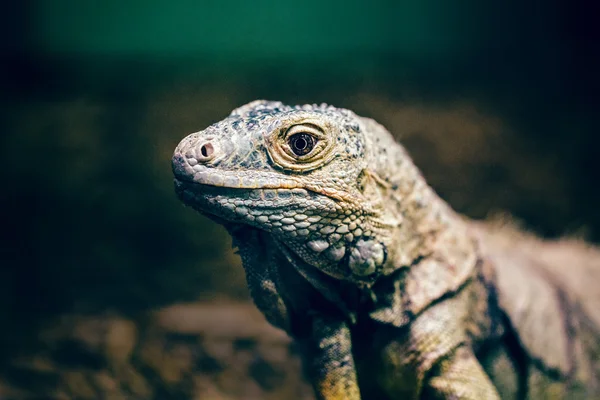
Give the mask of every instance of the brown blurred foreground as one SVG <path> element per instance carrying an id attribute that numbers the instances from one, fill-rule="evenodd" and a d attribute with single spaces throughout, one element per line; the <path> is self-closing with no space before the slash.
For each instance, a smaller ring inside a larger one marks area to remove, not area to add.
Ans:
<path id="1" fill-rule="evenodd" d="M 14 358 L 0 383 L 0 399 L 46 398 L 65 399 L 193 399 L 214 400 L 237 399 L 313 399 L 310 388 L 302 379 L 300 362 L 287 335 L 267 324 L 261 314 L 249 303 L 228 303 L 178 304 L 139 316 L 137 321 L 108 313 L 91 316 L 65 314 L 39 333 L 40 345 L 33 354 L 24 354 Z"/>

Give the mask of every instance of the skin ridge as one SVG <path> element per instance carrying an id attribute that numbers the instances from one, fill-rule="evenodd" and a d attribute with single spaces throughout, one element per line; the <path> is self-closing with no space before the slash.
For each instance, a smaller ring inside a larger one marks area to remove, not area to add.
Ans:
<path id="1" fill-rule="evenodd" d="M 514 367 L 517 369 L 518 385 L 516 396 L 517 399 L 522 400 L 526 400 L 529 390 L 529 381 L 528 377 L 529 373 L 529 367 L 531 360 L 527 353 L 520 342 L 517 334 L 512 325 L 508 316 L 503 313 L 502 316 L 503 324 L 506 328 L 506 337 L 504 340 L 508 347 L 509 353 L 513 362 Z"/>
<path id="2" fill-rule="evenodd" d="M 560 370 L 547 366 L 543 359 L 534 356 L 526 351 L 524 346 L 519 337 L 519 333 L 515 328 L 512 323 L 509 316 L 502 310 L 498 304 L 496 289 L 494 282 L 494 277 L 483 277 L 489 296 L 489 304 L 495 309 L 493 312 L 500 317 L 493 319 L 494 326 L 491 331 L 503 330 L 502 337 L 497 339 L 507 345 L 511 359 L 515 368 L 519 370 L 518 377 L 518 390 L 515 395 L 516 399 L 523 400 L 527 399 L 528 387 L 528 369 L 531 364 L 544 372 L 547 376 L 556 381 L 566 380 L 567 386 L 571 386 L 575 367 L 573 357 L 573 347 L 572 338 L 567 335 L 568 345 L 568 350 L 570 365 L 568 374 L 563 374 Z M 552 281 L 561 305 L 560 311 L 566 322 L 569 319 L 568 312 L 570 305 L 564 292 L 558 283 L 553 280 L 551 276 L 538 267 L 537 270 L 543 278 Z M 570 336 L 575 331 L 571 324 L 567 324 Z"/>
<path id="3" fill-rule="evenodd" d="M 518 249 L 521 243 L 503 247 L 495 242 L 488 227 L 461 218 L 433 192 L 402 146 L 377 122 L 328 105 L 287 106 L 278 102 L 256 101 L 234 110 L 228 118 L 183 139 L 174 152 L 173 163 L 177 192 L 182 201 L 226 226 L 239 248 L 253 300 L 271 323 L 284 329 L 301 345 L 317 398 L 329 400 L 371 398 L 422 398 L 499 399 L 498 388 L 490 376 L 516 375 L 516 385 L 511 395 L 517 399 L 548 398 L 565 398 L 584 384 L 590 394 L 597 394 L 597 369 L 589 353 L 598 352 L 598 342 L 587 338 L 581 329 L 598 338 L 598 328 L 585 311 L 576 293 L 561 284 L 546 267 Z M 511 366 L 506 367 L 494 353 L 505 346 Z M 533 381 L 547 379 L 546 387 Z M 547 349 L 548 343 L 557 343 L 554 349 Z M 490 365 L 480 363 L 489 357 Z"/>

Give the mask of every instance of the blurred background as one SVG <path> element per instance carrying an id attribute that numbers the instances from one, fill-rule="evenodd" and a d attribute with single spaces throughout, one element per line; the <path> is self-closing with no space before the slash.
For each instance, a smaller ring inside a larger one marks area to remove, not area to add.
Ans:
<path id="1" fill-rule="evenodd" d="M 181 205 L 173 193 L 170 158 L 179 139 L 225 117 L 233 108 L 256 99 L 280 100 L 291 104 L 327 102 L 373 118 L 387 126 L 409 150 L 431 184 L 455 209 L 477 219 L 499 212 L 510 212 L 527 228 L 547 237 L 575 235 L 600 243 L 599 133 L 600 37 L 593 6 L 581 1 L 383 1 L 201 1 L 27 0 L 0 4 L 0 175 L 2 186 L 0 193 L 0 398 L 187 398 L 208 399 L 255 398 L 292 399 L 312 396 L 301 379 L 295 350 L 284 335 L 269 328 L 249 303 L 242 268 L 223 229 Z"/>

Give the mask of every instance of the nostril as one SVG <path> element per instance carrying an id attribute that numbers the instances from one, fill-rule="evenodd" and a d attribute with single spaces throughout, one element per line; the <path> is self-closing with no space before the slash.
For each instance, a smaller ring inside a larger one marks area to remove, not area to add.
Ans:
<path id="1" fill-rule="evenodd" d="M 206 161 L 212 158 L 214 154 L 214 146 L 209 142 L 202 145 L 201 145 L 200 149 L 200 153 L 202 157 L 202 161 Z"/>
<path id="2" fill-rule="evenodd" d="M 206 157 L 210 157 L 212 155 L 214 150 L 212 144 L 208 143 L 206 144 L 204 144 L 201 148 L 201 152 L 202 156 Z"/>

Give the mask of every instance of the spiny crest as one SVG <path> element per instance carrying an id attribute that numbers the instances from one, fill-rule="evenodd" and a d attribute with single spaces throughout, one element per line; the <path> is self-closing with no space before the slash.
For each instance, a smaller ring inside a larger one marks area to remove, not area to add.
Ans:
<path id="1" fill-rule="evenodd" d="M 278 101 L 260 100 L 256 100 L 235 109 L 231 112 L 230 117 L 246 117 L 253 118 L 262 115 L 282 115 L 280 114 L 293 111 L 326 112 L 336 112 L 346 117 L 355 116 L 351 111 L 335 107 L 326 103 L 316 104 L 317 103 L 300 105 L 290 106 Z"/>

